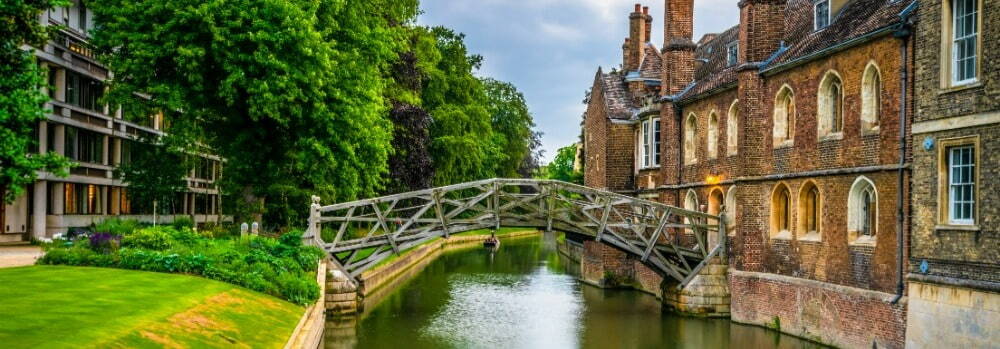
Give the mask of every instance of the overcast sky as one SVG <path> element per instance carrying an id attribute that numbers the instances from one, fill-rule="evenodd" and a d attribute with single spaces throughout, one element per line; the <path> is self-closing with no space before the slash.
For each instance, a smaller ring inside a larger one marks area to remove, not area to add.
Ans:
<path id="1" fill-rule="evenodd" d="M 423 0 L 421 6 L 424 13 L 419 19 L 420 25 L 442 25 L 466 34 L 466 42 L 471 52 L 483 55 L 486 61 L 478 74 L 514 83 L 525 96 L 543 137 L 544 162 L 550 161 L 558 148 L 578 141 L 580 118 L 586 106 L 581 103 L 598 67 L 610 68 L 621 64 L 621 46 L 628 33 L 628 15 L 634 9 L 635 0 Z M 736 0 L 695 0 L 695 42 L 705 33 L 720 32 L 738 23 L 739 13 Z M 653 43 L 662 48 L 664 0 L 647 0 L 642 5 L 649 6 L 653 18 Z"/>

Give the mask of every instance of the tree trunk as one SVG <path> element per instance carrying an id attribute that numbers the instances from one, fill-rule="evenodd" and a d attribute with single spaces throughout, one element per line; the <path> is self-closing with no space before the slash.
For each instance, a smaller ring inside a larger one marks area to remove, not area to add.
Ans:
<path id="1" fill-rule="evenodd" d="M 0 185 L 0 233 L 6 233 L 6 193 L 7 189 L 6 185 Z"/>

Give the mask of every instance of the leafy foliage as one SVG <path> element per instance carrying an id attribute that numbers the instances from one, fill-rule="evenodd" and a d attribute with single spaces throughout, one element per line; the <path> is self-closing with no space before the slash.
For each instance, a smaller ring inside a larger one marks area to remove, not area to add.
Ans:
<path id="1" fill-rule="evenodd" d="M 574 164 L 576 157 L 577 145 L 571 145 L 559 149 L 554 160 L 549 164 L 540 169 L 539 173 L 539 177 L 549 179 L 554 179 L 579 184 L 583 184 L 583 173 L 574 169 Z"/>
<path id="2" fill-rule="evenodd" d="M 277 239 L 262 237 L 251 237 L 236 239 L 212 239 L 198 234 L 189 229 L 177 229 L 167 226 L 140 228 L 123 236 L 106 233 L 100 233 L 68 242 L 57 242 L 47 247 L 46 255 L 39 259 L 38 264 L 53 264 L 106 267 L 163 272 L 194 274 L 234 284 L 283 298 L 298 304 L 307 304 L 319 298 L 319 288 L 315 281 L 315 268 L 323 252 L 317 248 L 302 246 L 300 232 L 286 234 Z"/>
<path id="3" fill-rule="evenodd" d="M 21 44 L 39 45 L 47 39 L 48 29 L 40 25 L 38 19 L 42 12 L 52 7 L 66 5 L 64 0 L 11 0 L 0 2 L 0 203 L 10 203 L 24 192 L 25 186 L 34 182 L 36 178 L 36 171 L 43 170 L 64 176 L 69 163 L 62 157 L 54 153 L 42 154 L 32 154 L 31 150 L 37 141 L 34 129 L 38 122 L 45 119 L 43 104 L 48 99 L 38 88 L 45 85 L 44 76 L 36 64 L 33 53 L 22 49 Z"/>
<path id="4" fill-rule="evenodd" d="M 176 201 L 176 193 L 187 189 L 187 183 L 184 179 L 191 165 L 189 158 L 181 146 L 160 141 L 169 141 L 176 143 L 180 139 L 159 137 L 144 137 L 129 143 L 131 153 L 130 160 L 121 164 L 116 171 L 116 175 L 124 182 L 129 184 L 128 191 L 131 200 L 136 209 L 142 212 L 153 212 L 153 203 L 157 204 L 158 213 L 175 212 L 170 207 L 183 204 Z"/>

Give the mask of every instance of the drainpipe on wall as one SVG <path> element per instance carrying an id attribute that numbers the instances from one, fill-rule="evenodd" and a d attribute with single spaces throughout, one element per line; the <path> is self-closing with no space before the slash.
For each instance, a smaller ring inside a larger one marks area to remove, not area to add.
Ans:
<path id="1" fill-rule="evenodd" d="M 891 300 L 891 304 L 897 304 L 903 296 L 905 286 L 903 272 L 904 235 L 903 231 L 905 225 L 904 196 L 906 156 L 907 143 L 906 138 L 906 123 L 908 72 L 908 43 L 912 34 L 911 27 L 910 11 L 904 11 L 902 20 L 893 35 L 900 40 L 900 88 L 899 129 L 899 163 L 897 183 L 896 217 L 897 253 L 896 252 L 897 276 L 896 296 Z"/>

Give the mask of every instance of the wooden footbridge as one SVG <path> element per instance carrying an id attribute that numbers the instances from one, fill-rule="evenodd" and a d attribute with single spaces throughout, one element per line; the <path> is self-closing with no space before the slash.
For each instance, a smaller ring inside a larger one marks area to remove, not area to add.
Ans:
<path id="1" fill-rule="evenodd" d="M 714 257 L 725 252 L 725 222 L 720 217 L 560 181 L 524 179 L 491 179 L 324 206 L 314 196 L 309 219 L 309 227 L 304 238 L 327 251 L 336 267 L 355 278 L 384 259 L 436 238 L 447 238 L 453 234 L 485 228 L 496 229 L 502 226 L 525 227 L 572 232 L 615 247 L 633 255 L 665 276 L 674 278 L 682 288 Z"/>

